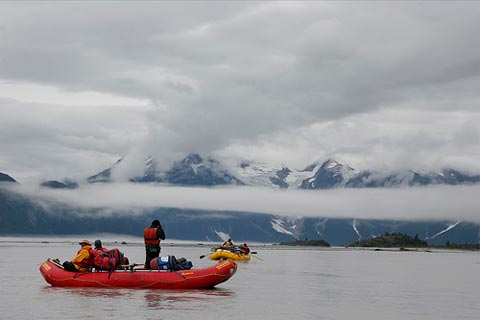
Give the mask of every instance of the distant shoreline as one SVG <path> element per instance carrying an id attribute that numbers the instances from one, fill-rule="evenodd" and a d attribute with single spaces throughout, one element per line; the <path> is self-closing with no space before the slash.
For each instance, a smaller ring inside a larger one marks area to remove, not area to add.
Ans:
<path id="1" fill-rule="evenodd" d="M 251 249 L 257 250 L 280 251 L 364 251 L 393 252 L 434 253 L 477 252 L 477 250 L 442 248 L 436 248 L 432 247 L 426 248 L 415 248 L 393 247 L 386 248 L 376 247 L 357 247 L 335 246 L 328 247 L 310 246 L 297 246 L 274 244 L 257 244 L 249 245 Z M 77 245 L 79 240 L 64 239 L 62 238 L 48 239 L 41 237 L 31 237 L 27 239 L 21 239 L 21 237 L 4 237 L 0 236 L 0 246 L 7 244 L 41 244 L 45 245 L 54 244 L 66 244 Z M 207 242 L 183 240 L 174 240 L 172 241 L 163 241 L 161 244 L 162 247 L 211 247 L 219 244 L 219 242 Z M 105 246 L 110 247 L 116 246 L 121 247 L 144 247 L 143 241 L 140 238 L 136 241 L 115 240 L 111 241 L 107 240 L 102 240 Z"/>

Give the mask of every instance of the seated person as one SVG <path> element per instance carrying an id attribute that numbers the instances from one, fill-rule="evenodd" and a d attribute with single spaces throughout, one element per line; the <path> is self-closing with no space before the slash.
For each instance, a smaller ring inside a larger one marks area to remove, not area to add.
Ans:
<path id="1" fill-rule="evenodd" d="M 70 261 L 65 261 L 63 264 L 64 269 L 68 271 L 77 272 L 85 272 L 90 270 L 91 266 L 92 255 L 89 253 L 92 249 L 91 244 L 88 240 L 82 240 L 79 244 L 81 245 L 81 249 L 77 252 L 77 256 Z"/>
<path id="2" fill-rule="evenodd" d="M 97 241 L 96 239 L 94 243 L 95 249 L 93 250 L 103 252 L 109 251 L 107 250 L 109 249 L 102 247 L 102 243 L 101 240 L 97 239 Z"/>
<path id="3" fill-rule="evenodd" d="M 250 252 L 250 250 L 246 243 L 245 243 L 242 245 L 238 247 L 243 251 L 244 254 L 249 254 Z"/>

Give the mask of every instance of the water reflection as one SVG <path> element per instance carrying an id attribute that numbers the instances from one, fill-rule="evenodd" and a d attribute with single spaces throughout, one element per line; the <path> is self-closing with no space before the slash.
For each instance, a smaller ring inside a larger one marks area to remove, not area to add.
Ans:
<path id="1" fill-rule="evenodd" d="M 54 287 L 44 287 L 41 293 L 48 294 L 72 295 L 74 296 L 98 298 L 113 298 L 131 296 L 131 293 L 127 290 L 123 289 L 101 288 L 76 288 Z"/>
<path id="2" fill-rule="evenodd" d="M 138 301 L 144 298 L 146 309 L 155 310 L 198 310 L 207 307 L 212 301 L 216 303 L 234 298 L 235 294 L 230 290 L 221 288 L 190 290 L 172 289 L 166 290 L 146 289 L 131 289 L 109 288 L 73 288 L 51 287 L 42 287 L 41 292 L 46 301 L 58 301 L 58 299 L 73 299 L 79 303 L 89 303 L 91 299 L 95 300 L 95 303 L 102 302 L 107 306 L 118 299 L 124 300 L 126 298 Z"/>
<path id="3" fill-rule="evenodd" d="M 171 309 L 178 310 L 197 310 L 207 305 L 212 301 L 217 302 L 232 298 L 236 295 L 231 290 L 220 288 L 212 288 L 214 289 L 194 290 L 165 290 L 167 291 L 151 290 L 145 291 L 144 295 L 148 309 L 159 310 Z"/>

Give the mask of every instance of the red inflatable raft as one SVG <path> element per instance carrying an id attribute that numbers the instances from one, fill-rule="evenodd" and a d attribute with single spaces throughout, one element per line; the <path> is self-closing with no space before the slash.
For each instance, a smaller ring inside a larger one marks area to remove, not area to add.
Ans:
<path id="1" fill-rule="evenodd" d="M 150 270 L 130 268 L 132 270 L 116 270 L 112 272 L 105 271 L 79 272 L 73 272 L 65 271 L 62 266 L 49 259 L 40 265 L 39 269 L 46 282 L 53 286 L 62 287 L 105 287 L 128 288 L 169 289 L 200 289 L 211 288 L 221 283 L 226 281 L 236 273 L 237 266 L 233 261 L 227 260 L 206 268 L 174 271 Z"/>

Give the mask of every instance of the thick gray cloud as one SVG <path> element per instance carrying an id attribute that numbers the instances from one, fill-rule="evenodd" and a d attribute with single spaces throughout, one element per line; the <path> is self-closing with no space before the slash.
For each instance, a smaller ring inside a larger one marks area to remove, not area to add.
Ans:
<path id="1" fill-rule="evenodd" d="M 479 172 L 480 146 L 479 119 L 480 45 L 475 36 L 480 26 L 480 4 L 473 2 L 388 2 L 336 3 L 332 2 L 26 2 L 1 2 L 0 8 L 0 170 L 21 179 L 36 177 L 60 178 L 64 176 L 93 174 L 109 165 L 119 157 L 152 154 L 166 163 L 188 152 L 212 153 L 220 156 L 280 162 L 299 168 L 319 158 L 333 157 L 359 168 L 433 168 L 448 166 Z M 108 95 L 119 101 L 124 98 L 123 105 L 91 97 L 89 102 L 79 98 L 85 91 Z M 36 101 L 30 97 L 31 84 L 44 89 Z M 52 94 L 52 89 L 60 90 L 63 100 Z"/>
<path id="2" fill-rule="evenodd" d="M 142 211 L 137 208 L 173 207 L 191 209 L 238 211 L 267 213 L 301 217 L 307 216 L 312 217 L 415 220 L 442 220 L 480 222 L 480 203 L 477 199 L 480 190 L 480 186 L 439 186 L 424 188 L 380 189 L 344 189 L 316 191 L 284 191 L 255 188 L 192 188 L 118 183 L 114 185 L 93 185 L 77 190 L 59 190 L 30 188 L 18 185 L 16 189 L 44 202 L 63 202 L 85 208 L 113 208 L 112 212 L 118 214 L 136 214 Z"/>

